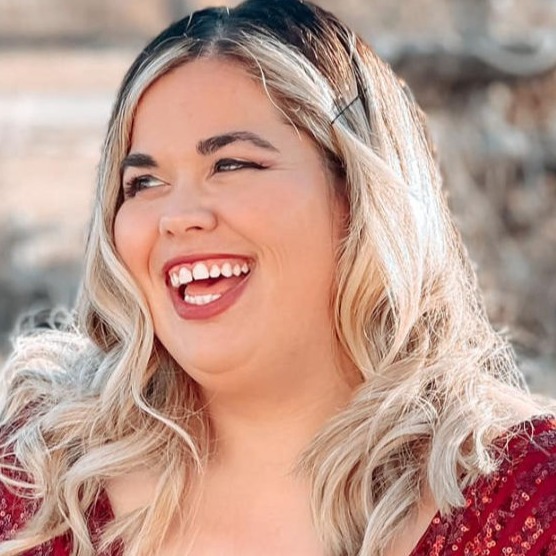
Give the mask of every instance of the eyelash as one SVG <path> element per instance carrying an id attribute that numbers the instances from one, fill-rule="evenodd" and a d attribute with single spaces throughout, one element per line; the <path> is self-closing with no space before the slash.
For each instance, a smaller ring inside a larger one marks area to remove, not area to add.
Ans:
<path id="1" fill-rule="evenodd" d="M 243 169 L 256 169 L 261 170 L 267 168 L 264 165 L 249 161 L 240 160 L 229 158 L 225 158 L 217 161 L 214 165 L 211 174 L 214 174 L 218 172 L 230 172 Z M 134 176 L 124 183 L 124 198 L 131 198 L 144 189 L 148 189 L 149 187 L 147 183 L 154 180 L 163 183 L 165 183 L 150 175 L 141 175 L 137 176 Z M 235 168 L 229 168 L 231 166 L 235 166 Z M 224 169 L 227 165 L 228 169 Z"/>
<path id="2" fill-rule="evenodd" d="M 124 198 L 132 198 L 140 191 L 149 187 L 146 183 L 154 179 L 153 176 L 148 175 L 134 176 L 124 183 L 123 192 L 124 190 Z"/>
<path id="3" fill-rule="evenodd" d="M 229 158 L 225 158 L 217 161 L 213 168 L 213 174 L 220 170 L 226 172 L 233 171 L 239 169 L 257 169 L 261 170 L 267 168 L 264 165 L 250 161 L 241 160 Z M 236 168 L 234 169 L 223 170 L 222 167 L 226 165 L 231 166 L 236 166 Z"/>

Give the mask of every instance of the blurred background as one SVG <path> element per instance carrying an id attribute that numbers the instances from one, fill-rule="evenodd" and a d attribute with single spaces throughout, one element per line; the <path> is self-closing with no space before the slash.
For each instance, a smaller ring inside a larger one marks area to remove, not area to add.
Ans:
<path id="1" fill-rule="evenodd" d="M 323 0 L 316 2 L 343 17 L 404 77 L 425 109 L 437 143 L 451 205 L 476 265 L 491 319 L 512 336 L 526 377 L 533 391 L 556 395 L 556 0 Z M 88 219 L 101 143 L 116 89 L 127 67 L 147 40 L 173 20 L 209 3 L 233 5 L 238 2 L 167 0 L 0 0 L 0 362 L 9 350 L 10 332 L 21 313 L 42 307 L 71 306 L 77 290 Z"/>

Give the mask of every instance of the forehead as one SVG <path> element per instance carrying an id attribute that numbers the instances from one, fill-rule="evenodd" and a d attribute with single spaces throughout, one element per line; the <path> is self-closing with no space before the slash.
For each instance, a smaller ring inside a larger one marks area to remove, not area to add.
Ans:
<path id="1" fill-rule="evenodd" d="M 225 59 L 206 59 L 202 58 L 187 63 L 172 70 L 155 81 L 142 96 L 136 110 L 132 127 L 132 143 L 159 139 L 168 134 L 190 135 L 194 141 L 202 136 L 238 128 L 256 129 L 262 130 L 270 126 L 285 125 L 282 115 L 270 99 L 261 84 L 240 65 Z"/>

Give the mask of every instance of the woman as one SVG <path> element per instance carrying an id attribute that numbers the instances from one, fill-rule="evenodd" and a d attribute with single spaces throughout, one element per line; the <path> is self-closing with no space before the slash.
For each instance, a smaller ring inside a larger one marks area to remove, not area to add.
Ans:
<path id="1" fill-rule="evenodd" d="M 238 7 L 201 10 L 169 27 L 143 50 L 126 75 L 115 105 L 103 151 L 76 328 L 21 338 L 7 367 L 2 419 L 3 443 L 0 554 L 79 554 L 304 555 L 556 554 L 555 423 L 547 403 L 529 396 L 506 342 L 490 328 L 476 290 L 475 277 L 440 191 L 440 178 L 420 111 L 408 91 L 362 40 L 332 15 L 308 2 L 249 0 Z"/>

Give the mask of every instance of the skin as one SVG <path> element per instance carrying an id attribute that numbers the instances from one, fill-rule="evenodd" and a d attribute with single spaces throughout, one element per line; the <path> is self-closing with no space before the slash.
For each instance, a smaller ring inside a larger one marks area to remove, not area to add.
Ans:
<path id="1" fill-rule="evenodd" d="M 151 310 L 157 336 L 182 367 L 211 394 L 240 398 L 241 405 L 257 396 L 283 399 L 285 391 L 290 397 L 293 386 L 304 383 L 311 367 L 319 370 L 317 377 L 339 375 L 334 353 L 329 305 L 341 217 L 337 202 L 332 199 L 330 179 L 312 142 L 285 123 L 262 90 L 239 68 L 218 60 L 201 60 L 187 64 L 159 80 L 144 94 L 134 121 L 130 153 L 148 153 L 158 164 L 158 168 L 128 168 L 123 175 L 124 183 L 137 176 L 151 175 L 150 187 L 125 201 L 117 214 L 114 231 L 117 250 L 146 297 Z M 185 321 L 177 315 L 170 301 L 162 269 L 166 261 L 181 255 L 207 252 L 239 253 L 256 259 L 248 290 L 227 312 L 204 322 Z M 247 141 L 237 141 L 206 157 L 196 153 L 196 144 L 203 139 L 235 130 L 253 131 L 273 145 L 278 152 L 260 148 Z M 243 168 L 215 171 L 215 165 L 223 158 L 265 164 L 265 170 Z"/>
<path id="2" fill-rule="evenodd" d="M 134 119 L 130 153 L 148 155 L 156 163 L 125 168 L 123 185 L 140 176 L 144 188 L 126 198 L 116 217 L 114 231 L 117 251 L 148 301 L 157 337 L 182 368 L 202 387 L 216 431 L 217 453 L 197 491 L 198 511 L 187 534 L 171 531 L 162 553 L 215 554 L 259 554 L 263 545 L 266 554 L 323 554 L 311 522 L 308 486 L 291 472 L 298 455 L 324 423 L 347 403 L 357 382 L 355 373 L 336 348 L 330 306 L 338 246 L 346 213 L 345 205 L 332 193 L 335 184 L 312 140 L 285 121 L 257 82 L 227 60 L 201 59 L 180 67 L 156 81 L 143 96 Z M 233 253 L 251 257 L 255 263 L 247 288 L 237 302 L 221 314 L 203 321 L 184 320 L 173 308 L 162 267 L 168 260 L 193 253 Z M 112 482 L 108 489 L 116 514 L 138 507 L 148 499 L 148 487 L 156 479 L 147 473 Z M 197 144 L 206 138 L 237 131 L 255 133 L 273 148 L 257 146 L 251 141 L 235 141 L 208 155 L 198 153 Z M 244 162 L 262 165 L 264 169 L 245 167 Z M 222 164 L 223 159 L 234 159 L 242 163 Z"/>
<path id="3" fill-rule="evenodd" d="M 143 96 L 134 121 L 130 153 L 150 156 L 156 164 L 126 167 L 123 183 L 139 176 L 148 187 L 125 200 L 115 219 L 115 240 L 118 253 L 142 291 L 150 307 L 157 337 L 180 365 L 202 387 L 216 432 L 216 454 L 183 509 L 194 508 L 184 529 L 173 523 L 157 555 L 245 556 L 323 556 L 325 552 L 316 535 L 310 515 L 308 485 L 291 471 L 300 453 L 326 421 L 346 404 L 358 382 L 357 373 L 336 348 L 329 305 L 334 277 L 335 255 L 348 209 L 331 193 L 336 185 L 312 140 L 286 123 L 259 85 L 229 61 L 202 59 L 180 67 L 158 80 Z M 247 289 L 237 303 L 221 314 L 206 321 L 187 321 L 178 316 L 169 297 L 162 266 L 171 258 L 201 252 L 241 254 L 256 262 Z M 116 516 L 150 503 L 158 476 L 154 470 L 144 470 L 111 480 L 106 487 Z M 426 488 L 415 515 L 386 551 L 384 556 L 407 556 L 428 527 L 438 508 Z M 265 148 L 250 141 L 236 141 L 210 154 L 199 154 L 198 141 L 233 131 L 249 131 L 273 146 Z M 265 166 L 264 170 L 221 162 L 226 158 Z M 539 411 L 530 406 L 515 408 L 523 420 Z"/>

